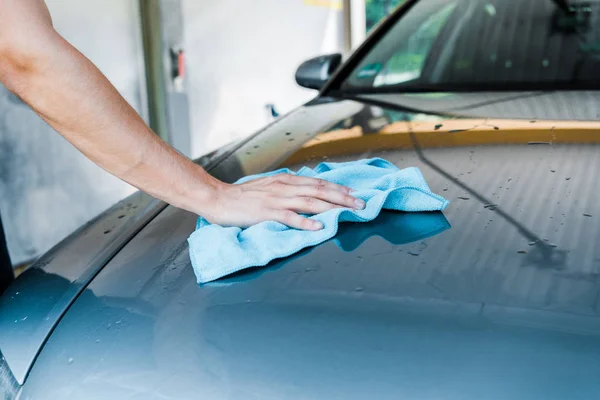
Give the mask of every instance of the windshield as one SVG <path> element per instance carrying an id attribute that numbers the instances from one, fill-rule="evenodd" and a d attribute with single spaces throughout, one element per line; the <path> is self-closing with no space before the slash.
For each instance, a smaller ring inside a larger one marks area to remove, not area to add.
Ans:
<path id="1" fill-rule="evenodd" d="M 421 0 L 412 6 L 371 50 L 342 84 L 342 89 L 375 91 L 379 88 L 405 90 L 439 90 L 490 88 L 549 88 L 591 88 L 600 84 L 600 0 Z"/>

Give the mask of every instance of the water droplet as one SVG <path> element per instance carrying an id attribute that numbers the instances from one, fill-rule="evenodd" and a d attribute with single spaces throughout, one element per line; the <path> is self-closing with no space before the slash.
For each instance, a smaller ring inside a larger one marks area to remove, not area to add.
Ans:
<path id="1" fill-rule="evenodd" d="M 122 219 L 126 216 L 124 215 L 120 215 L 119 214 L 118 219 Z"/>
<path id="2" fill-rule="evenodd" d="M 449 190 L 447 189 L 449 188 L 444 188 L 443 190 L 444 192 Z"/>
<path id="3" fill-rule="evenodd" d="M 257 149 L 261 146 L 256 145 L 252 147 L 255 149 Z"/>
<path id="4" fill-rule="evenodd" d="M 285 135 L 287 136 L 291 135 L 291 132 L 286 132 Z"/>
<path id="5" fill-rule="evenodd" d="M 587 213 L 584 213 L 583 216 L 588 217 L 592 217 L 592 215 Z"/>
<path id="6" fill-rule="evenodd" d="M 365 289 L 364 288 L 359 286 L 355 288 L 355 292 L 361 292 Z"/>
<path id="7" fill-rule="evenodd" d="M 555 248 L 559 246 L 556 244 L 549 244 L 549 246 Z"/>
<path id="8" fill-rule="evenodd" d="M 438 125 L 435 125 L 434 130 L 438 130 L 444 125 L 440 124 L 436 124 Z"/>
<path id="9" fill-rule="evenodd" d="M 467 197 L 458 197 L 458 199 L 464 200 L 468 200 L 471 198 Z"/>
<path id="10" fill-rule="evenodd" d="M 554 173 L 557 171 L 552 169 L 551 168 L 550 172 Z"/>
<path id="11" fill-rule="evenodd" d="M 22 318 L 21 321 L 26 321 L 28 317 L 26 316 Z"/>
<path id="12" fill-rule="evenodd" d="M 516 252 L 519 254 L 524 254 L 528 253 L 524 250 L 520 250 Z"/>
<path id="13" fill-rule="evenodd" d="M 287 141 L 292 142 L 296 139 L 291 138 Z"/>
<path id="14" fill-rule="evenodd" d="M 335 265 L 336 264 L 340 262 L 338 260 L 334 260 Z"/>
<path id="15" fill-rule="evenodd" d="M 568 177 L 566 178 L 564 179 L 568 181 L 572 178 Z"/>
<path id="16" fill-rule="evenodd" d="M 532 241 L 527 244 L 530 246 L 532 246 L 538 243 L 540 241 L 536 240 L 534 241 Z"/>
<path id="17" fill-rule="evenodd" d="M 496 204 L 488 204 L 484 205 L 484 207 L 485 209 L 494 210 L 498 207 L 497 206 Z"/>
<path id="18" fill-rule="evenodd" d="M 74 360 L 72 357 L 68 359 L 68 364 L 72 364 Z"/>
<path id="19" fill-rule="evenodd" d="M 100 343 L 100 339 L 96 339 L 95 343 L 96 341 L 96 343 Z"/>
<path id="20" fill-rule="evenodd" d="M 104 231 L 104 234 L 107 234 L 111 232 L 110 228 L 109 230 Z"/>
<path id="21" fill-rule="evenodd" d="M 409 250 L 408 254 L 414 256 L 419 256 L 420 254 L 418 252 L 410 251 Z"/>

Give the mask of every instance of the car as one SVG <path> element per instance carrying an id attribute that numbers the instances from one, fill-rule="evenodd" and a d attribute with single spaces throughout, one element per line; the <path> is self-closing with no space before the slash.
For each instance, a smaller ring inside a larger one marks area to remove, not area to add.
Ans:
<path id="1" fill-rule="evenodd" d="M 317 97 L 254 134 L 196 160 L 214 176 L 227 182 L 274 169 L 381 156 L 400 167 L 420 167 L 431 189 L 452 202 L 443 212 L 407 213 L 384 211 L 370 223 L 341 224 L 336 238 L 259 268 L 249 269 L 206 284 L 196 284 L 186 240 L 195 228 L 197 216 L 137 193 L 106 211 L 50 251 L 16 280 L 0 299 L 0 381 L 5 399 L 589 399 L 600 398 L 600 203 L 597 198 L 600 163 L 600 0 L 409 0 L 377 27 L 361 47 L 344 62 L 338 53 L 309 60 L 296 71 L 297 83 L 320 91 Z"/>

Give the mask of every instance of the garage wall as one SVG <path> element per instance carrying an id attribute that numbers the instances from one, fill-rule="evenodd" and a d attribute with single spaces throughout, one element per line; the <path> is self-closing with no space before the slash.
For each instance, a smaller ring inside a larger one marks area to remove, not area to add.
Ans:
<path id="1" fill-rule="evenodd" d="M 343 48 L 343 20 L 341 0 L 256 0 L 250 1 L 228 0 L 211 1 L 183 0 L 184 19 L 190 99 L 190 109 L 193 156 L 199 156 L 233 140 L 248 135 L 271 121 L 265 107 L 267 103 L 272 103 L 280 113 L 284 113 L 309 100 L 316 95 L 315 91 L 301 88 L 295 83 L 294 76 L 297 67 L 306 59 L 326 53 L 341 52 Z"/>
<path id="2" fill-rule="evenodd" d="M 132 188 L 106 173 L 85 158 L 7 90 L 0 85 L 0 208 L 7 235 L 9 250 L 14 264 L 29 261 L 44 252 L 74 230 L 131 192 Z M 96 64 L 108 77 L 126 99 L 145 117 L 146 104 L 142 47 L 137 0 L 47 0 L 57 30 Z"/>

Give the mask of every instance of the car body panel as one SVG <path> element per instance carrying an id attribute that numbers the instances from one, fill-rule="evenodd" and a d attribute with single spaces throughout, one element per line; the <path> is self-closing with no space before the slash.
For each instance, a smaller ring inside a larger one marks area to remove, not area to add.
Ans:
<path id="1" fill-rule="evenodd" d="M 0 346 L 4 358 L 15 378 L 20 384 L 24 382 L 26 375 L 38 352 L 60 318 L 77 296 L 103 267 L 123 246 L 132 237 L 167 205 L 143 193 L 136 193 L 108 210 L 78 230 L 45 255 L 19 277 L 6 291 L 0 299 Z M 48 279 L 48 276 L 60 277 L 59 280 Z"/>
<path id="2" fill-rule="evenodd" d="M 600 390 L 600 250 L 596 245 L 600 236 L 600 205 L 595 198 L 594 184 L 600 165 L 600 124 L 594 121 L 557 127 L 561 122 L 496 119 L 488 126 L 488 120 L 403 111 L 351 100 L 321 99 L 297 110 L 253 137 L 211 171 L 225 182 L 281 166 L 381 156 L 400 166 L 419 166 L 433 191 L 452 200 L 444 213 L 385 213 L 373 224 L 343 224 L 337 238 L 287 258 L 204 285 L 196 284 L 185 241 L 194 228 L 196 216 L 169 206 L 145 227 L 94 278 L 60 321 L 34 365 L 21 395 L 21 399 L 84 398 L 256 398 L 446 398 L 517 398 L 572 399 L 596 397 Z M 331 142 L 339 151 L 336 156 L 328 156 L 318 142 Z M 363 148 L 350 144 L 359 137 Z"/>
<path id="3" fill-rule="evenodd" d="M 142 192 L 137 192 L 115 205 L 86 224 L 58 244 L 26 270 L 7 290 L 0 299 L 0 374 L 6 374 L 9 381 L 13 380 L 22 385 L 38 353 L 62 316 L 77 297 L 94 277 L 123 246 L 144 226 L 163 210 L 167 205 Z M 245 140 L 233 142 L 199 158 L 196 162 L 209 171 L 223 159 L 232 154 Z M 54 281 L 47 277 L 59 277 Z"/>

